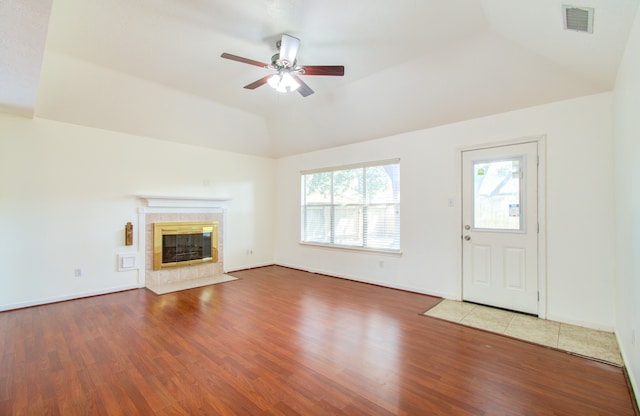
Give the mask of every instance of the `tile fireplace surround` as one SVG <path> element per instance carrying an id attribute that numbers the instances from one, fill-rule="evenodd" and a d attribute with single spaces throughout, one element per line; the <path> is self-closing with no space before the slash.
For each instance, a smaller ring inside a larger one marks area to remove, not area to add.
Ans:
<path id="1" fill-rule="evenodd" d="M 163 197 L 139 197 L 146 200 L 149 207 L 141 208 L 139 212 L 140 218 L 140 224 L 144 224 L 144 234 L 140 241 L 144 240 L 144 286 L 158 286 L 216 276 L 224 275 L 223 261 L 224 257 L 224 210 L 218 203 L 221 199 L 212 200 L 200 199 L 187 199 Z M 209 222 L 211 221 L 218 222 L 218 262 L 200 264 L 188 266 L 157 270 L 153 270 L 153 224 L 159 222 Z"/>

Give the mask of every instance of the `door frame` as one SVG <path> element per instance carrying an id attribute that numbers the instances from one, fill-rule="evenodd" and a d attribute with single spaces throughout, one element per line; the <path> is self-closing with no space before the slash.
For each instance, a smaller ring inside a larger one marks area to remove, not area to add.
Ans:
<path id="1" fill-rule="evenodd" d="M 537 183 L 538 193 L 537 197 L 538 219 L 538 237 L 537 241 L 538 259 L 538 274 L 537 278 L 539 296 L 538 303 L 538 317 L 543 319 L 547 318 L 547 278 L 546 255 L 546 135 L 539 135 L 504 141 L 488 142 L 472 145 L 457 147 L 456 169 L 458 192 L 458 215 L 457 222 L 460 239 L 458 256 L 459 260 L 458 268 L 459 272 L 458 285 L 458 300 L 463 300 L 463 271 L 462 262 L 463 212 L 462 206 L 463 200 L 462 170 L 463 166 L 462 158 L 465 151 L 479 150 L 528 143 L 537 143 L 538 153 Z"/>

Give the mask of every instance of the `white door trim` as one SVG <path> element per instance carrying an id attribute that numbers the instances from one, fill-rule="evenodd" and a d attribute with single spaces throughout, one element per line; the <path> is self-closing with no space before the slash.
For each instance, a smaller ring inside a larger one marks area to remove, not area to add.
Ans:
<path id="1" fill-rule="evenodd" d="M 538 193 L 537 197 L 538 205 L 538 223 L 539 227 L 538 238 L 538 288 L 539 292 L 538 309 L 538 316 L 545 320 L 547 316 L 547 280 L 546 251 L 546 135 L 526 137 L 512 140 L 496 142 L 488 142 L 476 145 L 462 146 L 457 148 L 456 167 L 456 171 L 458 187 L 458 201 L 462 201 L 462 153 L 465 151 L 491 148 L 525 143 L 536 142 L 538 146 L 538 162 L 537 177 Z M 461 202 L 458 206 L 458 216 L 457 223 L 460 240 L 458 251 L 459 264 L 458 265 L 458 300 L 462 300 L 462 282 L 463 278 L 462 273 L 462 229 L 463 225 L 462 210 Z"/>

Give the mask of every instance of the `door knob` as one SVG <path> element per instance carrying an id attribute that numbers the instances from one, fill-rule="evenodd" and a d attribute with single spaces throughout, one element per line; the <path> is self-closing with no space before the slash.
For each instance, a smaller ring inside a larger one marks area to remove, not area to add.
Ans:
<path id="1" fill-rule="evenodd" d="M 465 225 L 465 230 L 470 230 L 471 226 L 470 228 L 470 225 Z"/>
<path id="2" fill-rule="evenodd" d="M 464 240 L 468 241 L 472 238 L 468 235 L 466 235 L 465 237 L 464 235 Z"/>

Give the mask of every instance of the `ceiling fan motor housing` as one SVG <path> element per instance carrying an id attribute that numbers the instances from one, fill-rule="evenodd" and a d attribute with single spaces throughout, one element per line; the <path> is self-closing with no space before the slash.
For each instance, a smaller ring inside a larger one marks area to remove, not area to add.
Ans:
<path id="1" fill-rule="evenodd" d="M 290 62 L 286 60 L 282 60 L 280 59 L 280 55 L 281 54 L 277 53 L 271 57 L 271 65 L 274 69 L 278 70 L 286 68 L 290 68 L 295 67 L 297 61 L 291 62 Z"/>

